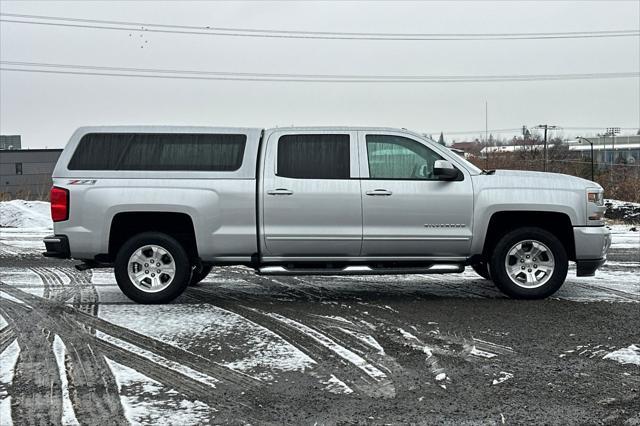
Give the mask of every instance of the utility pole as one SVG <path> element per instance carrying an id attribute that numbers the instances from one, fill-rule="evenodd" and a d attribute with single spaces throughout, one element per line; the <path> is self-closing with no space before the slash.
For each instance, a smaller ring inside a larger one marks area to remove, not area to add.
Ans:
<path id="1" fill-rule="evenodd" d="M 486 168 L 488 171 L 489 167 L 489 151 L 488 130 L 488 103 L 489 102 L 485 101 L 485 138 L 486 158 Z"/>
<path id="2" fill-rule="evenodd" d="M 544 166 L 543 167 L 544 172 L 548 171 L 547 170 L 547 147 L 548 139 L 547 134 L 548 130 L 554 130 L 558 128 L 558 126 L 545 124 L 541 124 L 537 126 L 534 128 L 539 129 L 543 128 L 544 130 L 544 141 L 543 162 Z"/>

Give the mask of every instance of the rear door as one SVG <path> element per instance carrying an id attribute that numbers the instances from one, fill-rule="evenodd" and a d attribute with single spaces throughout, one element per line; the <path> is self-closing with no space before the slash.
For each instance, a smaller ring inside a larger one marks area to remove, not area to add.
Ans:
<path id="1" fill-rule="evenodd" d="M 360 163 L 362 167 L 363 239 L 362 256 L 456 257 L 465 256 L 469 253 L 472 233 L 473 197 L 472 183 L 467 171 L 462 169 L 463 179 L 456 181 L 440 181 L 433 174 L 435 160 L 448 159 L 424 141 L 402 132 L 360 132 Z"/>
<path id="2" fill-rule="evenodd" d="M 357 133 L 348 131 L 307 131 L 303 132 L 277 131 L 270 135 L 267 141 L 263 173 L 262 204 L 262 231 L 266 256 L 283 257 L 331 257 L 358 256 L 361 248 L 362 234 L 362 213 L 358 160 Z"/>

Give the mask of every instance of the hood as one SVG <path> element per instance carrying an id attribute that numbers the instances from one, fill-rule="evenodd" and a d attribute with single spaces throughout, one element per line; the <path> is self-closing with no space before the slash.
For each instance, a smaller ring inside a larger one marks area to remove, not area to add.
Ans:
<path id="1" fill-rule="evenodd" d="M 496 170 L 494 174 L 473 176 L 474 181 L 483 186 L 509 188 L 527 188 L 550 189 L 573 189 L 602 188 L 599 184 L 583 178 L 557 173 L 511 170 Z"/>

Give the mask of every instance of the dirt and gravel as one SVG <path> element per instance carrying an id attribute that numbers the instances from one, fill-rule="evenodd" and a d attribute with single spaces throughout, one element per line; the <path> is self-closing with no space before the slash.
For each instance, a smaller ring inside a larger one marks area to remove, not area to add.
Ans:
<path id="1" fill-rule="evenodd" d="M 2 230 L 0 240 L 0 424 L 191 424 L 222 423 L 241 424 L 432 423 L 453 424 L 640 424 L 640 234 L 621 230 L 606 267 L 594 278 L 576 279 L 573 269 L 564 287 L 551 299 L 540 301 L 517 301 L 504 298 L 491 284 L 468 271 L 455 275 L 360 277 L 260 277 L 245 268 L 217 268 L 199 285 L 191 287 L 173 304 L 157 306 L 134 305 L 119 292 L 111 270 L 76 271 L 71 261 L 46 260 L 38 255 L 39 230 Z"/>

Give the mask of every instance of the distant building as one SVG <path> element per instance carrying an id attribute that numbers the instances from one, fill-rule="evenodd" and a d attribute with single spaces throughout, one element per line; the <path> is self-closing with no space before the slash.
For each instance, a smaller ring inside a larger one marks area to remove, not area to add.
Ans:
<path id="1" fill-rule="evenodd" d="M 593 143 L 594 161 L 602 167 L 612 163 L 635 164 L 640 164 L 640 135 L 634 135 L 630 136 L 616 136 L 615 139 L 609 136 L 605 137 L 590 137 L 586 139 Z M 480 154 L 483 158 L 488 153 L 505 153 L 521 151 L 543 151 L 543 144 L 537 143 L 534 145 L 516 145 L 488 146 L 481 149 Z M 579 140 L 572 140 L 561 143 L 575 156 L 590 160 L 591 145 L 585 140 L 582 142 Z"/>
<path id="2" fill-rule="evenodd" d="M 480 155 L 481 150 L 483 146 L 481 143 L 473 141 L 474 142 L 455 142 L 450 146 L 454 150 L 462 151 L 465 158 L 470 158 L 475 157 Z"/>
<path id="3" fill-rule="evenodd" d="M 23 150 L 0 150 L 0 199 L 12 199 L 16 198 L 27 199 L 47 199 L 49 190 L 52 184 L 51 176 L 56 163 L 62 151 L 61 149 L 41 149 Z"/>
<path id="4" fill-rule="evenodd" d="M 640 135 L 633 135 L 631 136 L 617 136 L 614 138 L 610 136 L 604 137 L 590 137 L 585 139 L 593 143 L 594 159 L 595 163 L 609 164 L 613 161 L 615 163 L 640 164 Z M 590 158 L 591 145 L 586 141 L 582 142 L 578 140 L 567 141 L 570 151 L 579 151 L 583 158 Z"/>
<path id="5" fill-rule="evenodd" d="M 0 135 L 0 150 L 17 150 L 21 149 L 21 135 Z"/>

